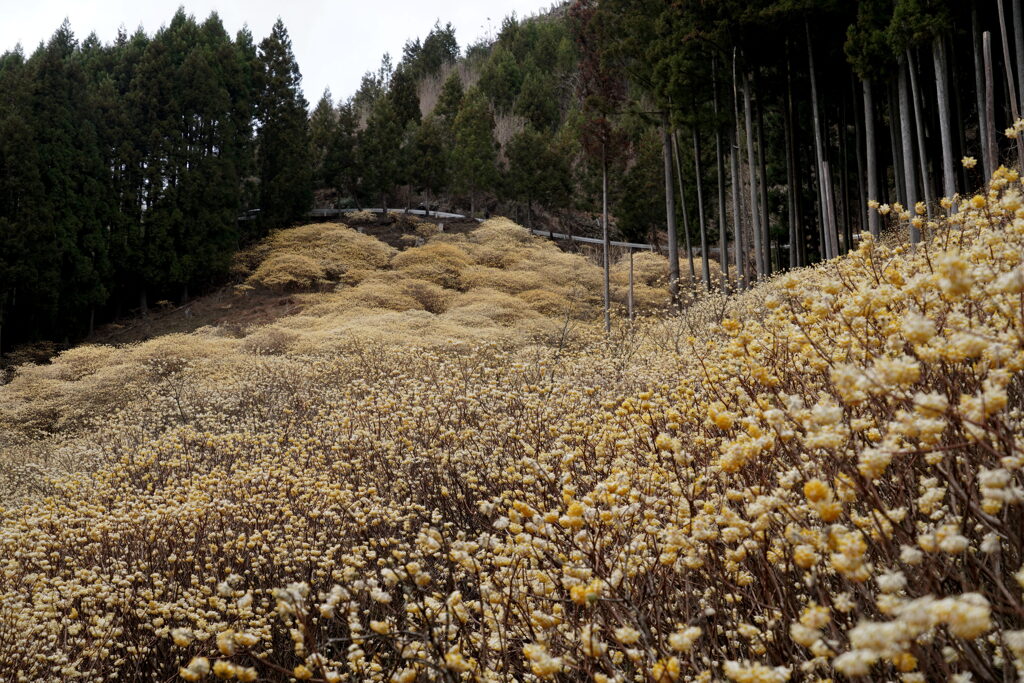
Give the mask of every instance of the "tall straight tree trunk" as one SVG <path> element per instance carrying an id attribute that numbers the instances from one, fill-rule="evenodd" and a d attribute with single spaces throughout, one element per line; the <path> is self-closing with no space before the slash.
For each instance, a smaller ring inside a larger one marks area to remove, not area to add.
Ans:
<path id="1" fill-rule="evenodd" d="M 1009 94 L 1010 107 L 1014 124 L 1020 118 L 1016 86 L 1014 81 L 1013 66 L 1010 58 L 1010 54 L 1003 0 L 996 0 L 999 13 L 999 19 L 1003 50 L 1004 64 Z M 1018 152 L 1018 168 L 1024 163 L 1024 139 L 1019 134 L 1016 138 L 1016 144 Z"/>
<path id="2" fill-rule="evenodd" d="M 966 126 L 964 113 L 966 104 L 963 97 L 953 96 L 951 113 L 952 129 L 955 134 L 954 141 L 954 160 L 955 178 L 955 187 L 967 187 L 967 169 L 958 161 L 966 152 L 968 148 L 967 143 Z M 945 55 L 947 64 L 947 76 L 948 90 L 952 93 L 959 93 L 963 92 L 961 85 L 959 53 L 958 53 L 956 40 L 950 40 L 943 46 L 947 48 Z"/>
<path id="3" fill-rule="evenodd" d="M 831 187 L 826 181 L 827 174 L 825 168 L 827 164 L 825 154 L 817 90 L 817 81 L 809 23 L 805 19 L 805 30 L 807 42 L 812 104 L 812 112 L 819 185 L 820 203 L 822 211 L 822 228 L 824 239 L 823 247 L 825 258 L 829 259 L 837 256 L 835 222 L 835 217 L 831 210 Z"/>
<path id="4" fill-rule="evenodd" d="M 864 103 L 865 127 L 866 161 L 867 191 L 869 199 L 879 201 L 878 165 L 876 158 L 877 151 L 875 137 L 875 126 L 872 87 L 871 80 L 864 78 L 862 84 Z M 879 233 L 879 214 L 875 211 L 868 211 L 868 228 L 872 236 L 877 237 Z"/>
<path id="5" fill-rule="evenodd" d="M 916 202 L 917 192 L 914 164 L 913 141 L 911 126 L 912 108 L 908 83 L 908 66 L 902 58 L 899 67 L 899 78 L 900 122 L 904 175 L 904 195 L 906 199 L 907 209 L 913 214 Z M 910 230 L 910 240 L 913 245 L 920 241 L 919 231 L 911 225 Z"/>
<path id="6" fill-rule="evenodd" d="M 748 284 L 745 268 L 744 241 L 742 226 L 742 181 L 740 177 L 740 168 L 739 157 L 740 151 L 737 133 L 734 129 L 731 134 L 730 159 L 730 167 L 733 213 L 734 251 L 734 261 L 736 265 L 737 288 L 746 289 Z M 738 118 L 735 123 L 738 125 Z"/>
<path id="7" fill-rule="evenodd" d="M 738 286 L 742 289 L 746 289 L 749 285 L 746 269 L 746 260 L 742 219 L 742 180 L 740 174 L 741 161 L 740 156 L 740 123 L 737 68 L 737 51 L 734 47 L 732 60 L 733 106 L 733 127 L 731 136 L 730 159 L 732 188 L 735 260 L 737 271 L 737 278 Z"/>
<path id="8" fill-rule="evenodd" d="M 749 72 L 745 75 L 744 86 L 744 100 L 746 139 L 750 201 L 751 225 L 753 236 L 753 246 L 755 254 L 756 274 L 758 280 L 765 276 L 765 270 L 761 240 L 759 210 L 759 200 L 757 187 L 756 166 L 756 159 L 754 149 L 753 117 L 750 91 L 751 79 Z"/>
<path id="9" fill-rule="evenodd" d="M 851 82 L 851 99 L 852 109 L 855 125 L 855 155 L 857 166 L 858 220 L 858 233 L 868 230 L 866 185 L 865 181 L 866 173 L 863 134 L 863 128 L 861 120 L 861 115 L 858 110 L 857 103 L 856 81 L 854 78 Z"/>
<path id="10" fill-rule="evenodd" d="M 691 284 L 696 283 L 696 273 L 692 247 L 691 242 L 691 235 L 688 211 L 684 189 L 683 176 L 681 164 L 681 156 L 678 141 L 678 131 L 673 131 L 672 136 L 672 141 L 681 210 L 683 221 L 685 248 L 686 246 L 689 267 L 690 279 Z"/>
<path id="11" fill-rule="evenodd" d="M 766 155 L 763 128 L 763 108 L 761 104 L 761 90 L 755 79 L 757 124 L 758 182 L 760 209 L 759 214 L 762 245 L 764 257 L 765 276 L 770 275 L 773 269 L 771 254 L 771 242 L 769 230 L 769 210 L 767 190 Z"/>
<path id="12" fill-rule="evenodd" d="M 719 122 L 719 109 L 717 67 L 717 60 L 713 58 L 712 64 L 713 82 L 713 109 L 715 116 L 715 131 L 716 165 L 718 192 L 718 218 L 721 279 L 720 285 L 723 292 L 727 292 L 729 288 L 728 265 L 729 260 L 728 253 L 726 217 L 725 180 L 721 130 Z"/>
<path id="13" fill-rule="evenodd" d="M 927 215 L 931 218 L 933 207 L 933 200 L 932 185 L 928 167 L 927 151 L 925 143 L 923 117 L 922 112 L 923 104 L 918 86 L 916 71 L 916 61 L 913 57 L 913 53 L 907 49 L 907 65 L 910 76 L 911 89 L 917 146 L 921 183 L 926 203 Z M 909 210 L 915 211 L 912 205 Z"/>
<path id="14" fill-rule="evenodd" d="M 602 143 L 602 221 L 603 251 L 603 310 L 606 335 L 611 333 L 610 307 L 610 242 L 608 214 L 608 166 L 606 145 Z"/>
<path id="15" fill-rule="evenodd" d="M 976 96 L 981 146 L 982 165 L 986 182 L 991 178 L 995 168 L 995 159 L 991 154 L 991 149 L 989 144 L 991 129 L 990 131 L 987 103 L 987 94 L 992 87 L 987 83 L 985 67 L 986 60 L 983 55 L 988 53 L 982 46 L 983 40 L 979 25 L 976 6 L 972 6 L 972 31 Z"/>
<path id="16" fill-rule="evenodd" d="M 984 117 L 987 123 L 987 134 L 985 143 L 992 170 L 987 172 L 986 182 L 990 181 L 995 170 L 995 166 L 998 162 L 998 149 L 995 134 L 995 103 L 994 80 L 991 50 L 991 32 L 985 31 L 982 38 L 983 46 L 985 85 L 985 110 Z"/>
<path id="17" fill-rule="evenodd" d="M 705 210 L 704 210 L 701 150 L 698 126 L 695 122 L 692 128 L 695 174 L 697 195 L 702 261 L 702 277 L 706 290 L 710 291 L 711 287 Z"/>
<path id="18" fill-rule="evenodd" d="M 800 242 L 798 221 L 799 211 L 799 205 L 794 142 L 791 65 L 788 53 L 788 41 L 787 43 L 786 80 L 787 87 L 785 100 L 783 108 L 784 120 L 784 130 L 786 154 L 788 227 L 789 231 L 789 251 L 788 257 L 789 268 L 800 266 L 800 255 L 798 246 Z"/>
<path id="19" fill-rule="evenodd" d="M 943 171 L 943 191 L 945 196 L 952 199 L 956 192 L 955 181 L 955 163 L 953 153 L 949 106 L 949 90 L 947 80 L 947 63 L 944 39 L 938 35 L 933 42 L 933 58 L 936 77 L 937 106 L 939 114 L 940 132 L 942 149 Z"/>
<path id="20" fill-rule="evenodd" d="M 1017 90 L 1020 97 L 1024 99 L 1024 16 L 1022 16 L 1022 5 L 1021 0 L 1012 0 L 1013 31 L 1015 42 L 1016 71 L 1017 79 Z M 1022 110 L 1024 110 L 1024 102 L 1021 103 Z"/>
<path id="21" fill-rule="evenodd" d="M 849 152 L 847 109 L 844 96 L 841 106 L 841 113 L 839 118 L 841 122 L 839 139 L 840 179 L 840 184 L 842 196 L 842 230 L 843 238 L 842 247 L 844 252 L 850 252 L 852 243 L 852 218 L 849 182 Z"/>
<path id="22" fill-rule="evenodd" d="M 679 306 L 679 273 L 678 250 L 675 216 L 675 203 L 672 178 L 672 145 L 667 111 L 662 113 L 662 133 L 664 168 L 666 215 L 669 258 L 669 290 L 673 306 Z"/>
<path id="23" fill-rule="evenodd" d="M 743 290 L 750 285 L 750 281 L 746 278 L 746 256 L 743 247 L 742 198 L 742 180 L 739 176 L 739 94 L 736 90 L 739 86 L 739 80 L 736 75 L 736 48 L 732 48 L 732 143 L 729 147 L 729 169 L 732 182 L 732 240 L 735 250 L 736 274 L 736 286 Z"/>
<path id="24" fill-rule="evenodd" d="M 890 122 L 889 128 L 894 171 L 894 180 L 896 200 L 903 204 L 907 203 L 907 198 L 905 194 L 906 186 L 906 178 L 902 150 L 902 119 L 899 101 L 899 90 L 897 85 L 891 84 L 889 91 L 889 116 Z"/>

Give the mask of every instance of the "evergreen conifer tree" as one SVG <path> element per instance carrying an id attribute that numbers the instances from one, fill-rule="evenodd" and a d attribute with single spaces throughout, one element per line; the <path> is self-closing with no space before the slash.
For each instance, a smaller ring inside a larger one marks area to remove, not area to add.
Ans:
<path id="1" fill-rule="evenodd" d="M 312 207 L 311 168 L 309 150 L 309 124 L 306 112 L 307 104 L 301 90 L 301 76 L 291 48 L 291 42 L 283 22 L 278 18 L 269 36 L 260 43 L 261 84 L 257 114 L 259 125 L 257 144 L 261 222 L 265 230 L 280 227 L 300 218 Z"/>

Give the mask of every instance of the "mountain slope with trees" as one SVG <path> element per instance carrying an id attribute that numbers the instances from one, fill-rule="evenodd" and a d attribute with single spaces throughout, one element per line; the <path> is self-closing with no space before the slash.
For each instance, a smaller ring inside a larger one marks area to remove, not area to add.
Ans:
<path id="1" fill-rule="evenodd" d="M 1008 139 L 1024 98 L 1024 29 L 1020 1 L 910 0 L 785 0 L 668 4 L 651 0 L 575 0 L 528 19 L 506 18 L 494 38 L 462 47 L 449 23 L 408 42 L 397 62 L 387 55 L 352 96 L 336 104 L 326 92 L 309 114 L 283 25 L 258 45 L 246 31 L 230 39 L 215 15 L 201 23 L 181 12 L 155 35 L 121 35 L 112 45 L 77 40 L 66 25 L 28 58 L 18 49 L 0 57 L 0 351 L 24 340 L 80 338 L 98 321 L 146 309 L 154 300 L 185 300 L 193 292 L 222 280 L 236 248 L 304 216 L 315 188 L 320 201 L 347 206 L 438 206 L 473 213 L 502 212 L 534 227 L 568 221 L 574 229 L 636 241 L 667 243 L 673 291 L 745 287 L 780 270 L 805 265 L 852 250 L 861 231 L 878 232 L 868 199 L 916 217 L 908 238 L 914 240 L 940 208 L 941 197 L 977 188 L 1003 162 L 1019 157 L 1021 140 Z M 694 252 L 722 264 L 720 281 L 695 265 Z"/>

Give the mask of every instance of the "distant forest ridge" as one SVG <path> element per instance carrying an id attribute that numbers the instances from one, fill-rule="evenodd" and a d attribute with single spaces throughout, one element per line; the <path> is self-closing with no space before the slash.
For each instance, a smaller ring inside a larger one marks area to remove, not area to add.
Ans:
<path id="1" fill-rule="evenodd" d="M 670 257 L 671 280 L 709 288 L 746 286 L 777 271 L 845 253 L 861 231 L 877 232 L 902 213 L 912 241 L 944 207 L 941 197 L 979 189 L 999 164 L 1020 158 L 1014 125 L 1024 107 L 1024 28 L 1020 0 L 765 0 L 670 4 L 659 0 L 576 0 L 525 20 L 506 18 L 494 39 L 461 49 L 452 26 L 439 24 L 365 76 L 355 95 L 336 104 L 326 93 L 309 113 L 286 28 L 279 22 L 259 44 L 245 31 L 231 38 L 215 14 L 201 23 L 181 11 L 154 36 L 123 34 L 108 46 L 91 37 L 79 42 L 66 24 L 31 56 L 9 51 L 0 60 L 0 348 L 35 339 L 78 339 L 100 321 L 145 309 L 161 298 L 178 301 L 226 280 L 237 247 L 302 218 L 315 201 L 332 206 L 435 206 L 480 214 L 486 208 L 535 226 L 564 222 L 596 232 L 602 204 L 609 206 L 612 236 L 631 241 L 665 241 L 680 247 L 684 270 Z M 717 282 L 685 256 L 698 252 L 724 266 Z M 869 198 L 898 208 L 884 217 L 867 209 Z"/>

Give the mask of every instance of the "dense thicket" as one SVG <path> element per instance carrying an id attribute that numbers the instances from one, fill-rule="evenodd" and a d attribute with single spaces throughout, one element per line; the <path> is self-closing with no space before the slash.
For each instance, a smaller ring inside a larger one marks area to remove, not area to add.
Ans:
<path id="1" fill-rule="evenodd" d="M 246 29 L 232 39 L 215 13 L 201 23 L 181 11 L 153 36 L 120 34 L 112 44 L 104 45 L 93 35 L 79 42 L 66 23 L 28 58 L 19 48 L 0 56 L 0 348 L 34 338 L 68 339 L 83 335 L 98 321 L 136 308 L 144 312 L 151 301 L 188 299 L 188 292 L 221 280 L 237 247 L 305 213 L 311 204 L 308 122 L 298 71 L 285 27 L 279 22 L 258 48 Z"/>

